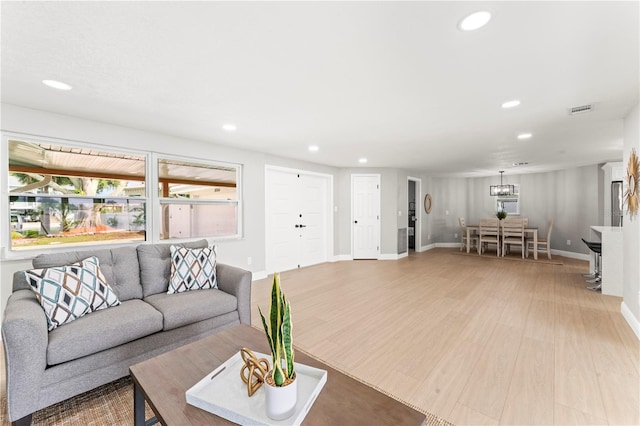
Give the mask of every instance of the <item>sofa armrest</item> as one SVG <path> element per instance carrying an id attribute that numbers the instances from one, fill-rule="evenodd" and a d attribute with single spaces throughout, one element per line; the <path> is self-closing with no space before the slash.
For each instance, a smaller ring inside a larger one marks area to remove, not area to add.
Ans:
<path id="1" fill-rule="evenodd" d="M 240 323 L 251 325 L 251 294 L 252 272 L 232 266 L 218 263 L 216 269 L 216 276 L 219 289 L 227 293 L 234 295 L 237 299 Z"/>
<path id="2" fill-rule="evenodd" d="M 30 290 L 17 290 L 9 298 L 4 313 L 2 325 L 2 337 L 5 354 L 7 405 L 8 416 L 10 421 L 15 421 L 30 414 L 37 409 L 40 389 L 46 365 L 46 356 L 48 340 L 47 322 L 45 314 L 34 293 Z"/>

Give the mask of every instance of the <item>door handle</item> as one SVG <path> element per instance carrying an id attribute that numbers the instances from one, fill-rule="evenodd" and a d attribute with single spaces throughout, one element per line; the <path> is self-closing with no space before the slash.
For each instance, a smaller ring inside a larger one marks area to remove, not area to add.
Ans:
<path id="1" fill-rule="evenodd" d="M 297 224 L 296 223 L 295 228 L 300 228 L 301 226 Z"/>
<path id="2" fill-rule="evenodd" d="M 298 226 L 301 228 L 307 227 L 305 226 L 307 225 L 302 225 L 302 224 Z"/>
<path id="3" fill-rule="evenodd" d="M 359 222 L 356 220 L 353 222 L 356 224 Z"/>

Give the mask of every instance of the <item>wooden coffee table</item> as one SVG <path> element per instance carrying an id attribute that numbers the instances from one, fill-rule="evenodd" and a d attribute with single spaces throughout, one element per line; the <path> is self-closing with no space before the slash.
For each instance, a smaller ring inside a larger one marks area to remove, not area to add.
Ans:
<path id="1" fill-rule="evenodd" d="M 134 383 L 134 413 L 136 426 L 153 424 L 145 420 L 144 401 L 148 402 L 156 415 L 158 421 L 165 425 L 224 425 L 233 423 L 186 403 L 185 392 L 204 377 L 244 347 L 258 352 L 270 353 L 264 332 L 245 325 L 239 325 L 130 367 L 130 373 Z M 338 371 L 298 351 L 296 355 L 296 362 L 323 369 L 328 372 L 327 381 L 302 424 L 318 425 L 359 424 L 418 425 L 426 423 L 425 415 Z"/>

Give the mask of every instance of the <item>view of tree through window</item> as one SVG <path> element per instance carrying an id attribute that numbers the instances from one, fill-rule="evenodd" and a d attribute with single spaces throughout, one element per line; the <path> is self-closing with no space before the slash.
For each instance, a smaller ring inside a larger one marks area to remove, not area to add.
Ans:
<path id="1" fill-rule="evenodd" d="M 132 188 L 144 187 L 146 157 L 135 155 L 84 148 L 10 140 L 8 144 L 9 154 L 9 199 L 11 223 L 11 249 L 22 249 L 54 245 L 74 245 L 145 240 L 146 230 L 146 198 L 144 193 L 131 191 Z"/>

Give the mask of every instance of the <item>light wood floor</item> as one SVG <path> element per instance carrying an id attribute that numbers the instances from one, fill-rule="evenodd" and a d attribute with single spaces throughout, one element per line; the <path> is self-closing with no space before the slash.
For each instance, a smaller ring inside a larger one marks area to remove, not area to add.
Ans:
<path id="1" fill-rule="evenodd" d="M 564 258 L 564 266 L 457 255 L 454 249 L 435 249 L 395 261 L 350 261 L 322 264 L 281 274 L 283 290 L 292 303 L 294 326 L 294 344 L 329 363 L 410 403 L 457 424 L 539 424 L 543 425 L 640 424 L 640 343 L 620 313 L 621 298 L 606 296 L 586 290 L 581 274 L 589 271 L 587 262 Z M 252 323 L 261 328 L 257 305 L 267 310 L 271 279 L 254 282 L 252 297 Z"/>

